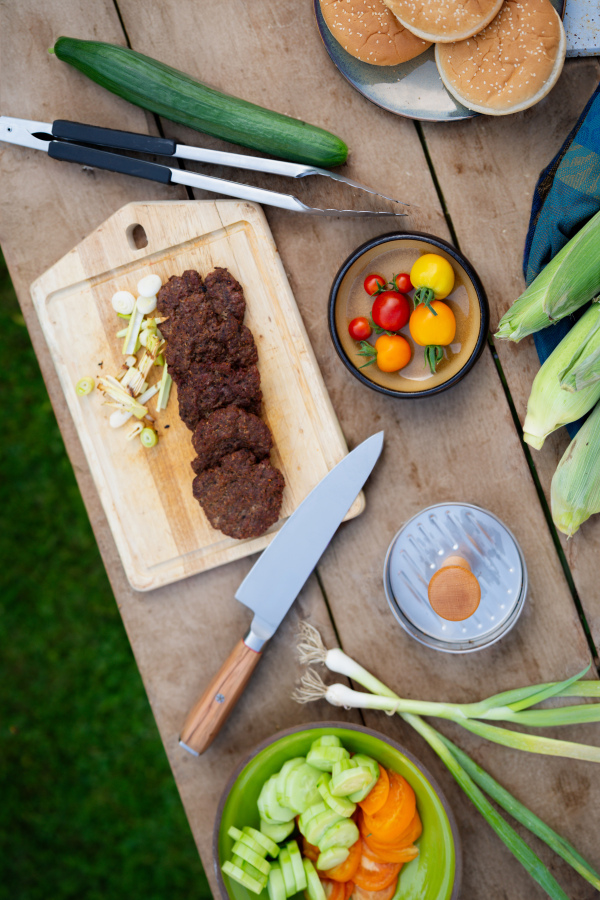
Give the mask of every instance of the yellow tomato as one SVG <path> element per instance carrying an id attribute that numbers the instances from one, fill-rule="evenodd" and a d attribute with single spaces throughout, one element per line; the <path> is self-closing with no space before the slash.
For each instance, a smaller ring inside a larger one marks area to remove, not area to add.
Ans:
<path id="1" fill-rule="evenodd" d="M 410 333 L 415 342 L 422 346 L 445 346 L 451 343 L 454 339 L 456 331 L 456 321 L 453 313 L 448 305 L 435 299 L 430 305 L 431 309 L 423 304 L 419 304 L 412 313 L 409 322 Z"/>
<path id="2" fill-rule="evenodd" d="M 411 348 L 409 342 L 401 335 L 382 335 L 375 341 L 375 349 L 377 353 L 376 361 L 379 369 L 385 372 L 394 372 L 403 368 L 410 362 L 411 356 Z"/>
<path id="3" fill-rule="evenodd" d="M 453 290 L 455 278 L 452 266 L 446 259 L 436 254 L 430 253 L 421 256 L 414 264 L 410 273 L 410 280 L 418 292 L 420 288 L 427 289 L 433 293 L 427 298 L 439 300 L 446 298 Z"/>

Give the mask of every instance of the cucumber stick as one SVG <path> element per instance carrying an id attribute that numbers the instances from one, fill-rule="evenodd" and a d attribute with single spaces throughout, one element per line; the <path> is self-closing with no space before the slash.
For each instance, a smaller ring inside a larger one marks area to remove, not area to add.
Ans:
<path id="1" fill-rule="evenodd" d="M 342 140 L 328 131 L 220 92 L 163 63 L 128 48 L 101 42 L 59 37 L 53 49 L 57 57 L 73 66 L 103 87 L 134 104 L 166 118 L 197 130 L 267 154 L 302 163 L 324 167 L 338 166 L 345 162 L 349 150 Z"/>

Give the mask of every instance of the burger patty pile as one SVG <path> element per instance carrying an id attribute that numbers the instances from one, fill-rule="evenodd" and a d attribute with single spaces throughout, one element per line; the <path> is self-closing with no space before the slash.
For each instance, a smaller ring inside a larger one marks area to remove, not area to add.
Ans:
<path id="1" fill-rule="evenodd" d="M 285 482 L 282 473 L 270 464 L 269 456 L 273 441 L 267 425 L 259 418 L 262 400 L 257 349 L 252 333 L 243 323 L 246 305 L 242 287 L 225 268 L 217 268 L 203 280 L 198 272 L 189 269 L 180 276 L 172 276 L 158 293 L 157 308 L 160 315 L 169 317 L 159 325 L 167 343 L 165 354 L 169 372 L 177 387 L 180 417 L 193 433 L 192 442 L 197 455 L 191 465 L 194 471 L 193 492 L 213 527 L 234 538 L 245 539 L 260 536 L 279 519 Z"/>

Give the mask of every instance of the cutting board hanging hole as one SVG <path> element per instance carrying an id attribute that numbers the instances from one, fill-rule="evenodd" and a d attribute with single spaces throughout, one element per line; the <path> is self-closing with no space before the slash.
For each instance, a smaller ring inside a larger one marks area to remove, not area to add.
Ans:
<path id="1" fill-rule="evenodd" d="M 148 240 L 146 232 L 143 226 L 138 223 L 136 223 L 129 226 L 126 231 L 128 243 L 132 250 L 140 250 L 144 248 L 148 245 Z"/>

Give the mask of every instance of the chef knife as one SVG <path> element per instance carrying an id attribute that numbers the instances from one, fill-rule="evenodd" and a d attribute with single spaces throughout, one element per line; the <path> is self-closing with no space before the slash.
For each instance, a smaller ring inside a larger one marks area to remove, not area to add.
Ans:
<path id="1" fill-rule="evenodd" d="M 260 659 L 265 642 L 272 637 L 314 568 L 378 460 L 383 444 L 383 430 L 364 441 L 335 466 L 315 487 L 299 506 L 259 558 L 236 592 L 236 599 L 251 609 L 254 615 L 248 634 L 239 642 L 189 714 L 184 724 L 179 741 L 182 747 L 197 756 L 208 748 L 228 717 Z"/>

